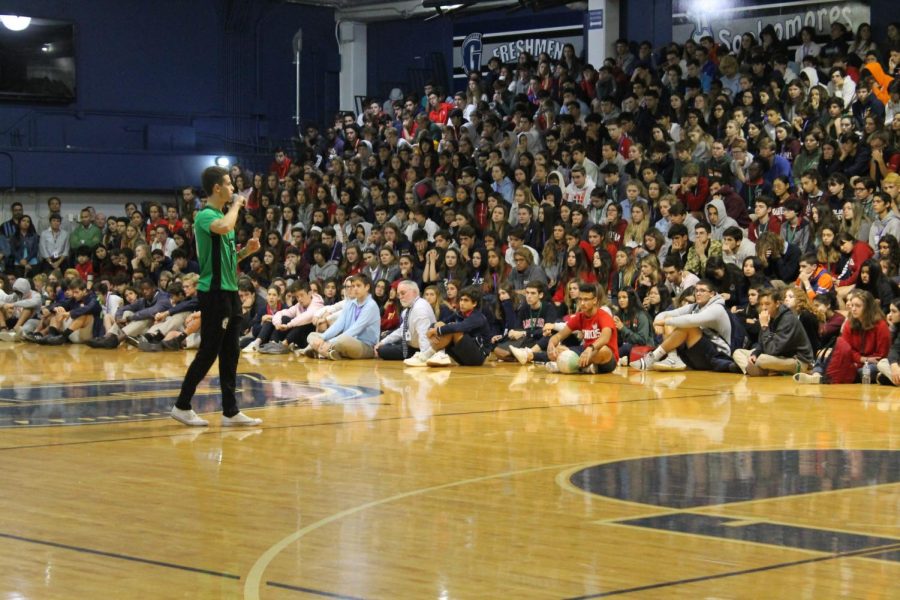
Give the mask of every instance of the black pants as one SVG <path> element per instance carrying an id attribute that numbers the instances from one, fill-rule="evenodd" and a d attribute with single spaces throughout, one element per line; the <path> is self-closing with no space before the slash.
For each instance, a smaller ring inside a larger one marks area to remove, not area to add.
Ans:
<path id="1" fill-rule="evenodd" d="M 380 346 L 378 349 L 378 357 L 384 360 L 403 360 L 411 357 L 420 349 L 407 345 L 407 350 L 405 355 L 404 355 L 401 342 L 397 342 Z"/>
<path id="2" fill-rule="evenodd" d="M 309 334 L 315 331 L 315 326 L 311 324 L 295 327 L 285 330 L 277 330 L 272 322 L 268 322 L 263 324 L 257 337 L 263 345 L 271 341 L 278 342 L 282 342 L 286 340 L 290 343 L 302 346 L 306 346 L 306 339 Z M 290 322 L 290 317 L 284 316 L 282 319 L 282 324 L 286 324 Z"/>
<path id="3" fill-rule="evenodd" d="M 219 359 L 219 374 L 222 397 L 222 408 L 224 416 L 229 417 L 236 415 L 239 411 L 235 394 L 237 365 L 240 354 L 239 337 L 243 321 L 240 301 L 237 292 L 222 291 L 198 292 L 201 320 L 200 334 L 201 338 L 199 349 L 185 376 L 176 407 L 183 410 L 191 410 L 191 401 L 198 385 L 202 381 L 217 358 Z"/>

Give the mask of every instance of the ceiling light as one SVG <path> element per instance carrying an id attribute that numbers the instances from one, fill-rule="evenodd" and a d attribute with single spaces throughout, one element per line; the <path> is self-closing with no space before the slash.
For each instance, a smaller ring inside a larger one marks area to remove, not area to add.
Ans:
<path id="1" fill-rule="evenodd" d="M 11 15 L 0 15 L 0 22 L 8 29 L 12 31 L 22 31 L 29 27 L 31 21 L 31 17 Z"/>
<path id="2" fill-rule="evenodd" d="M 230 166 L 231 162 L 229 158 L 225 156 L 220 156 L 215 159 L 215 164 L 219 167 L 223 168 L 227 168 Z"/>

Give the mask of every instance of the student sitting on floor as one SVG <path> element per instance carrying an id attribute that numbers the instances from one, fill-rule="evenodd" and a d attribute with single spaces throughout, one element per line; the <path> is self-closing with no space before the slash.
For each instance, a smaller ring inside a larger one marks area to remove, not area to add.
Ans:
<path id="1" fill-rule="evenodd" d="M 447 324 L 439 321 L 428 332 L 431 349 L 403 361 L 407 366 L 418 367 L 430 366 L 434 367 L 451 366 L 455 362 L 464 366 L 481 366 L 492 350 L 490 341 L 492 334 L 488 320 L 481 309 L 482 293 L 475 285 L 461 289 L 459 296 L 459 309 L 461 320 Z"/>
<path id="2" fill-rule="evenodd" d="M 558 311 L 554 303 L 544 300 L 547 290 L 546 285 L 540 281 L 530 281 L 525 284 L 524 301 L 515 313 L 506 318 L 508 329 L 507 340 L 500 343 L 493 349 L 497 358 L 502 361 L 516 360 L 512 353 L 513 348 L 530 348 L 538 344 L 543 336 L 544 325 L 554 323 L 558 317 Z M 513 312 L 513 300 L 510 298 L 502 302 L 504 312 Z"/>
<path id="3" fill-rule="evenodd" d="M 574 332 L 582 332 L 582 345 L 569 349 L 579 355 L 578 365 L 582 373 L 596 373 L 603 374 L 613 372 L 619 362 L 617 332 L 613 317 L 605 310 L 598 306 L 598 294 L 596 285 L 582 282 L 579 286 L 579 310 L 568 317 L 562 329 L 549 338 L 546 352 L 535 352 L 528 348 L 510 348 L 518 361 L 523 364 L 534 361 L 547 363 L 548 370 L 558 373 L 560 369 L 556 361 L 561 352 L 558 346 Z"/>
<path id="4" fill-rule="evenodd" d="M 878 383 L 885 385 L 891 385 L 896 386 L 900 385 L 900 298 L 895 298 L 890 305 L 890 312 L 887 318 L 890 323 L 892 337 L 892 341 L 888 357 L 880 360 L 877 364 L 878 373 L 877 378 Z"/>
<path id="5" fill-rule="evenodd" d="M 805 331 L 798 317 L 783 302 L 783 290 L 766 289 L 759 291 L 759 318 L 760 332 L 758 344 L 752 350 L 736 349 L 733 354 L 734 361 L 745 374 L 753 377 L 774 374 L 791 374 L 809 371 L 814 361 L 813 350 Z"/>
<path id="6" fill-rule="evenodd" d="M 634 364 L 639 370 L 683 370 L 687 368 L 725 372 L 730 370 L 738 371 L 731 358 L 731 321 L 723 299 L 710 281 L 702 279 L 692 288 L 696 300 L 670 311 L 660 313 L 654 320 L 655 331 L 665 336 L 661 344 Z"/>
<path id="7" fill-rule="evenodd" d="M 380 339 L 380 312 L 376 303 L 370 293 L 371 283 L 368 277 L 360 273 L 349 278 L 351 286 L 347 300 L 336 322 L 323 333 L 311 332 L 307 338 L 308 346 L 305 350 L 304 355 L 311 358 L 317 356 L 332 360 L 373 358 L 375 345 Z"/>
<path id="8" fill-rule="evenodd" d="M 93 338 L 93 329 L 95 318 L 99 318 L 101 310 L 95 294 L 88 289 L 84 281 L 76 278 L 71 281 L 69 285 L 70 297 L 65 301 L 57 305 L 51 310 L 50 325 L 48 335 L 37 341 L 43 345 L 62 345 L 68 343 L 83 343 Z"/>
<path id="9" fill-rule="evenodd" d="M 403 360 L 410 358 L 423 351 L 429 351 L 431 347 L 427 333 L 433 326 L 436 321 L 436 317 L 429 302 L 420 296 L 418 284 L 410 280 L 401 280 L 397 287 L 398 298 L 403 308 L 400 326 L 385 337 L 375 346 L 376 355 L 385 360 Z"/>
<path id="10" fill-rule="evenodd" d="M 115 349 L 126 336 L 136 337 L 145 333 L 151 326 L 157 313 L 172 309 L 169 294 L 158 289 L 152 279 L 142 279 L 140 287 L 140 296 L 134 303 L 121 307 L 116 313 L 116 324 L 107 332 L 105 337 L 86 341 L 89 346 L 96 348 Z"/>
<path id="11" fill-rule="evenodd" d="M 289 287 L 288 291 L 294 298 L 294 304 L 275 313 L 270 320 L 264 322 L 258 335 L 250 344 L 243 349 L 244 353 L 253 352 L 268 344 L 287 346 L 292 344 L 296 346 L 304 345 L 309 334 L 314 332 L 315 327 L 312 323 L 313 316 L 324 304 L 320 295 L 310 292 L 309 282 L 301 281 L 296 281 Z"/>

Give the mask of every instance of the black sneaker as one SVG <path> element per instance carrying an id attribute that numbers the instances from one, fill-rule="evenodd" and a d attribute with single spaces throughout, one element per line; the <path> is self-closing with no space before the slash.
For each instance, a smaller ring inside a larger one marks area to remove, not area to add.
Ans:
<path id="1" fill-rule="evenodd" d="M 137 347 L 139 351 L 146 352 L 159 352 L 163 350 L 162 344 L 148 341 L 141 341 Z"/>
<path id="2" fill-rule="evenodd" d="M 882 373 L 878 372 L 875 379 L 876 383 L 880 385 L 889 386 L 893 386 L 893 383 L 890 377 L 888 377 Z"/>
<path id="3" fill-rule="evenodd" d="M 130 345 L 137 348 L 143 340 L 141 336 L 125 336 L 125 341 Z"/>
<path id="4" fill-rule="evenodd" d="M 170 351 L 178 351 L 182 350 L 181 340 L 177 339 L 166 340 L 161 343 L 163 350 Z"/>
<path id="5" fill-rule="evenodd" d="M 93 340 L 94 344 L 92 347 L 96 348 L 105 349 L 116 349 L 119 344 L 119 339 L 114 335 L 108 335 L 102 338 L 96 338 Z"/>
<path id="6" fill-rule="evenodd" d="M 39 342 L 41 345 L 56 346 L 64 345 L 67 341 L 66 337 L 62 335 L 55 335 L 51 336 L 48 336 L 44 338 Z"/>

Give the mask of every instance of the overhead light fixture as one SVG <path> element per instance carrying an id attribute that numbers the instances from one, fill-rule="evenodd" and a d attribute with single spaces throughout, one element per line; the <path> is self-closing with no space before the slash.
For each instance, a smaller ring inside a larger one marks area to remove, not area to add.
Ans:
<path id="1" fill-rule="evenodd" d="M 228 168 L 231 163 L 231 159 L 225 156 L 220 156 L 215 159 L 215 164 L 219 167 L 224 168 Z"/>
<path id="2" fill-rule="evenodd" d="M 0 15 L 0 22 L 8 29 L 12 31 L 22 31 L 28 28 L 31 23 L 32 17 L 12 15 Z"/>
<path id="3" fill-rule="evenodd" d="M 427 9 L 435 9 L 437 16 L 448 14 L 471 5 L 474 4 L 473 0 L 469 0 L 462 2 L 452 3 L 445 0 L 424 0 L 422 6 Z"/>

